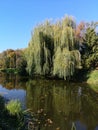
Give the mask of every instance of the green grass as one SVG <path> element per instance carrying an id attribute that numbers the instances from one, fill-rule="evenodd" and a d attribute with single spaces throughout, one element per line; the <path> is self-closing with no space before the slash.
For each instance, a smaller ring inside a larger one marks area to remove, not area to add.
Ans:
<path id="1" fill-rule="evenodd" d="M 94 84 L 98 85 L 98 70 L 93 70 L 95 71 L 91 71 L 88 75 L 88 78 L 87 83 L 90 84 Z"/>

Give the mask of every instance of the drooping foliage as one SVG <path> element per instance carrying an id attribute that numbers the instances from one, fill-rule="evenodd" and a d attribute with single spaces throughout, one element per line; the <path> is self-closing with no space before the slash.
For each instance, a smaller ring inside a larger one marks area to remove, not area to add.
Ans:
<path id="1" fill-rule="evenodd" d="M 31 74 L 44 74 L 42 75 L 47 74 L 49 74 L 51 70 L 53 50 L 53 39 L 52 37 L 53 33 L 52 28 L 49 22 L 44 22 L 46 23 L 42 24 L 35 28 L 35 30 L 34 30 L 32 38 L 27 49 L 26 55 L 27 59 L 27 65 L 28 63 L 27 69 L 30 75 Z"/>
<path id="2" fill-rule="evenodd" d="M 69 77 L 73 76 L 74 72 L 75 72 L 75 68 L 79 68 L 80 66 L 80 55 L 79 51 L 75 50 L 76 51 L 69 51 L 65 48 L 64 47 L 63 52 L 59 47 L 55 54 L 54 64 L 53 73 L 55 75 L 60 76 L 58 77 L 66 79 L 67 77 L 71 78 Z"/>
<path id="3" fill-rule="evenodd" d="M 67 17 L 63 19 L 61 24 L 62 26 L 61 34 L 60 39 L 60 43 L 57 47 L 57 51 L 56 49 L 54 56 L 54 59 L 53 74 L 65 79 L 67 78 L 65 77 L 69 77 L 73 75 L 75 71 L 75 69 L 79 67 L 80 65 L 80 54 L 78 50 L 79 48 L 78 42 L 77 42 L 75 33 L 76 27 L 75 21 L 71 18 L 69 17 Z"/>
<path id="4" fill-rule="evenodd" d="M 76 25 L 75 20 L 71 17 L 67 16 L 60 20 L 55 23 L 54 23 L 47 21 L 42 24 L 39 25 L 34 29 L 31 40 L 29 43 L 29 45 L 26 51 L 27 66 L 27 70 L 31 76 L 32 74 L 49 75 L 55 75 L 62 78 L 66 79 L 66 77 L 69 77 L 73 75 L 75 71 L 75 69 L 80 67 L 80 60 L 79 45 L 77 41 L 76 36 L 75 29 L 76 31 Z"/>

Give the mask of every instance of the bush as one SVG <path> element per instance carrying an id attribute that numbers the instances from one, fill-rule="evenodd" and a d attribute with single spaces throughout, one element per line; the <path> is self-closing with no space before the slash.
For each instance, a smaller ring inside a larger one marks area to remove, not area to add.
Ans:
<path id="1" fill-rule="evenodd" d="M 89 79 L 88 77 L 87 83 L 92 84 L 98 84 L 98 70 L 96 70 L 92 71 L 89 75 Z"/>
<path id="2" fill-rule="evenodd" d="M 6 106 L 6 107 L 10 114 L 14 116 L 15 115 L 19 115 L 22 111 L 22 109 L 21 104 L 19 100 L 13 100 L 9 101 L 9 102 Z"/>

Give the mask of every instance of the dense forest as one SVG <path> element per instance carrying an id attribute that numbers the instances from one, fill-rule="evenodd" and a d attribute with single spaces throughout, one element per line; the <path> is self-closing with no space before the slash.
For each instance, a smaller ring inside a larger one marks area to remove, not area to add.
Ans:
<path id="1" fill-rule="evenodd" d="M 98 22 L 85 22 L 81 21 L 81 22 L 77 24 L 74 18 L 70 16 L 65 17 L 55 22 L 51 21 L 48 20 L 38 25 L 33 29 L 31 39 L 29 43 L 27 48 L 18 50 L 14 50 L 10 49 L 4 51 L 4 52 L 0 53 L 0 70 L 4 72 L 13 72 L 17 74 L 17 73 L 22 75 L 27 74 L 31 76 L 34 75 L 38 75 L 56 77 L 61 78 L 66 80 L 69 79 L 73 78 L 78 72 L 78 76 L 81 72 L 88 72 L 92 70 L 94 70 L 98 68 L 98 39 L 97 28 Z"/>

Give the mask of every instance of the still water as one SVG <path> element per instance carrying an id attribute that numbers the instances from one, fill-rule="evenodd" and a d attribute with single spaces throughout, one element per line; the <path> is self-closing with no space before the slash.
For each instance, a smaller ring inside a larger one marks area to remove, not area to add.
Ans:
<path id="1" fill-rule="evenodd" d="M 39 115 L 40 121 L 42 125 L 40 125 L 40 130 L 98 130 L 98 93 L 92 90 L 87 84 L 80 83 L 74 84 L 76 83 L 67 83 L 64 81 L 59 80 L 58 82 L 57 80 L 35 79 L 29 80 L 25 78 L 22 78 L 9 75 L 11 76 L 1 76 L 0 79 L 0 94 L 4 96 L 7 100 L 15 99 L 19 99 L 22 103 L 23 109 L 30 109 L 35 113 L 39 113 Z"/>

